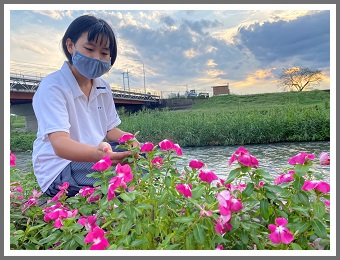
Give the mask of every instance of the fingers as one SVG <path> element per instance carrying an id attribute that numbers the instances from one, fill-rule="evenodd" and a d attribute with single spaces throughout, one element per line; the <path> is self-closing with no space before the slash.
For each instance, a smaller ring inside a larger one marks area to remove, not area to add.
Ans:
<path id="1" fill-rule="evenodd" d="M 111 160 L 122 160 L 128 156 L 132 155 L 133 154 L 129 151 L 124 151 L 122 152 L 111 152 L 109 153 Z"/>

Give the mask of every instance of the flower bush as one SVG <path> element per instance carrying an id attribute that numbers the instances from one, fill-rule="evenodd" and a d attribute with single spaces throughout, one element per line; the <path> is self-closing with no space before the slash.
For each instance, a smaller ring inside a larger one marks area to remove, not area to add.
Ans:
<path id="1" fill-rule="evenodd" d="M 46 204 L 38 206 L 42 193 L 33 188 L 29 197 L 23 197 L 23 188 L 19 182 L 12 182 L 10 187 L 11 213 L 10 224 L 11 240 L 10 245 L 12 250 L 66 250 L 70 249 L 85 250 L 253 250 L 285 250 L 290 249 L 301 250 L 330 249 L 330 185 L 321 178 L 318 169 L 330 163 L 328 154 L 322 153 L 317 161 L 315 155 L 302 152 L 290 158 L 287 165 L 279 176 L 273 176 L 261 168 L 258 160 L 242 146 L 230 156 L 228 164 L 235 167 L 224 178 L 218 177 L 205 163 L 195 159 L 182 169 L 178 171 L 177 162 L 183 160 L 181 147 L 170 140 L 163 140 L 156 145 L 149 142 L 144 143 L 141 147 L 134 147 L 135 136 L 122 136 L 119 147 L 132 151 L 133 155 L 127 159 L 125 163 L 111 166 L 110 158 L 106 157 L 96 163 L 92 168 L 96 171 L 86 176 L 99 178 L 93 187 L 83 187 L 75 197 L 67 197 L 68 182 L 59 187 L 60 191 L 55 197 L 48 199 Z M 15 155 L 11 154 L 11 171 L 15 168 Z"/>

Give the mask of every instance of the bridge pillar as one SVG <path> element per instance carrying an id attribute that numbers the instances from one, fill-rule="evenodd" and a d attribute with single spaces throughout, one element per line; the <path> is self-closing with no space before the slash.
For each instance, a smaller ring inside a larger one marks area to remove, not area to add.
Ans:
<path id="1" fill-rule="evenodd" d="M 25 116 L 26 125 L 25 130 L 27 132 L 37 132 L 38 126 L 37 122 L 32 105 L 32 103 L 28 103 L 24 104 L 14 104 L 16 105 L 11 104 L 10 108 L 10 112 L 11 114 L 15 114 L 19 116 Z"/>

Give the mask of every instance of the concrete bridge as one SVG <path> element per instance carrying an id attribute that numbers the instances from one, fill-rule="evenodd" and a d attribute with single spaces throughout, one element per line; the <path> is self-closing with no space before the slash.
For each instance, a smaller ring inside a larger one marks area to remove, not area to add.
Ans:
<path id="1" fill-rule="evenodd" d="M 34 132 L 37 131 L 37 123 L 32 106 L 32 100 L 33 96 L 37 89 L 43 77 L 36 74 L 27 75 L 20 72 L 10 72 L 10 110 L 11 114 L 15 114 L 21 116 L 25 116 L 26 120 L 26 131 L 30 131 Z M 146 107 L 151 108 L 159 106 L 161 101 L 160 96 L 148 93 L 146 94 L 135 92 L 116 90 L 112 89 L 112 96 L 115 102 L 117 108 L 123 106 L 129 108 L 133 110 L 137 110 L 142 107 Z"/>

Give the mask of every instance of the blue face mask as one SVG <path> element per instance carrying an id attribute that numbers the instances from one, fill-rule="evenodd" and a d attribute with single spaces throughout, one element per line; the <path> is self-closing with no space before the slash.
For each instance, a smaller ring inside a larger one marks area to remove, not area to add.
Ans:
<path id="1" fill-rule="evenodd" d="M 91 79 L 97 78 L 101 76 L 107 72 L 112 67 L 110 61 L 106 62 L 101 60 L 92 58 L 88 56 L 82 54 L 77 51 L 75 51 L 75 53 L 72 57 L 72 61 L 74 66 L 79 72 L 81 74 L 85 77 Z"/>

